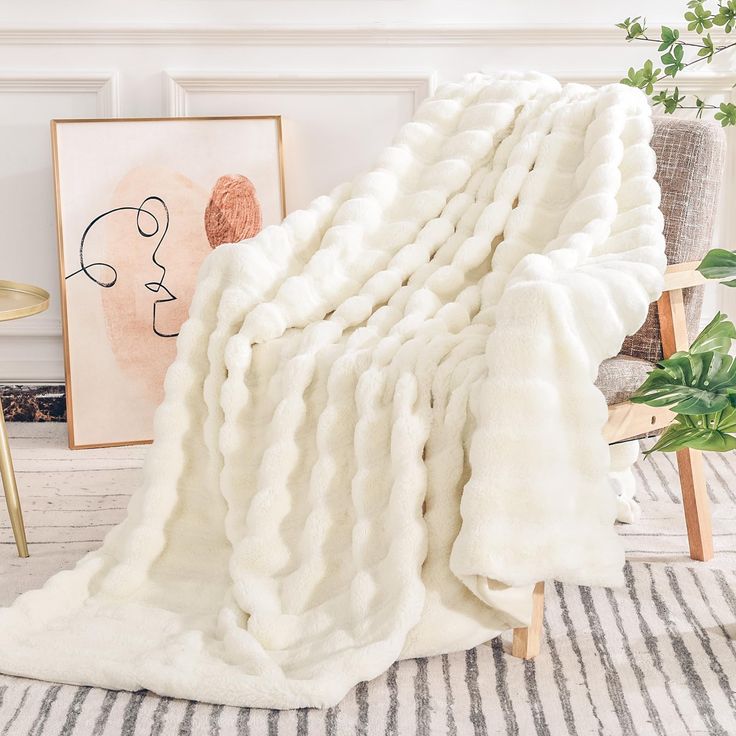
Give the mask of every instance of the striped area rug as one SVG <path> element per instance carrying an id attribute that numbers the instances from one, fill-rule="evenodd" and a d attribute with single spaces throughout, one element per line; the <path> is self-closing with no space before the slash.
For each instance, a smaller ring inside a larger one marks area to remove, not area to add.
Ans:
<path id="1" fill-rule="evenodd" d="M 710 564 L 689 561 L 675 468 L 671 456 L 659 456 L 636 465 L 644 518 L 634 526 L 619 527 L 629 549 L 625 586 L 618 590 L 582 588 L 553 584 L 547 586 L 544 647 L 536 662 L 524 662 L 510 657 L 508 636 L 464 653 L 400 662 L 376 680 L 357 686 L 337 707 L 326 710 L 270 711 L 225 707 L 161 698 L 149 693 L 126 693 L 0 677 L 0 736 L 231 736 L 305 736 L 354 734 L 368 736 L 527 734 L 632 734 L 668 736 L 707 734 L 736 735 L 736 455 L 708 455 L 706 466 L 713 509 L 717 556 Z M 13 444 L 32 547 L 30 560 L 21 561 L 13 555 L 12 538 L 4 517 L 0 529 L 0 603 L 5 603 L 96 546 L 108 527 L 122 518 L 127 490 L 138 481 L 142 450 L 130 447 L 71 454 L 65 447 L 61 426 L 13 426 Z"/>

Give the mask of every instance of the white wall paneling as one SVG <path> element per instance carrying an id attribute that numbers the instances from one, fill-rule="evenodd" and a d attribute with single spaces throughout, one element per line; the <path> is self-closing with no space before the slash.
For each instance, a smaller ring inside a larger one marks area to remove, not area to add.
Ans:
<path id="1" fill-rule="evenodd" d="M 609 3 L 580 4 L 579 0 L 558 0 L 553 3 L 523 0 L 502 6 L 485 0 L 213 0 L 129 0 L 125 3 L 101 3 L 90 0 L 37 0 L 33 3 L 4 3 L 0 15 L 0 239 L 0 277 L 36 282 L 52 291 L 53 307 L 47 314 L 0 327 L 0 381 L 62 381 L 63 365 L 59 318 L 58 283 L 48 121 L 59 117 L 281 114 L 284 122 L 287 205 L 294 209 L 372 165 L 377 154 L 439 80 L 450 79 L 476 69 L 537 68 L 571 81 L 601 84 L 617 81 L 629 67 L 654 54 L 652 45 L 627 44 L 613 24 L 624 16 L 642 14 L 679 27 L 680 4 L 667 0 L 622 0 L 612 9 Z M 679 82 L 680 89 L 705 94 L 715 101 L 730 98 L 736 75 L 726 54 Z M 736 209 L 721 208 L 719 243 L 736 248 Z M 706 308 L 712 312 L 717 304 L 736 317 L 736 293 L 722 289 Z M 732 145 L 724 203 L 733 201 L 736 169 Z"/>
<path id="2" fill-rule="evenodd" d="M 34 70 L 12 71 L 1 70 L 0 76 L 0 216 L 2 223 L 0 242 L 0 278 L 39 284 L 52 293 L 53 308 L 43 315 L 0 325 L 0 380 L 26 382 L 57 381 L 63 379 L 63 369 L 56 246 L 49 126 L 49 119 L 64 117 L 104 117 L 117 115 L 119 110 L 117 73 L 107 71 L 44 71 Z"/>
<path id="3" fill-rule="evenodd" d="M 240 73 L 224 73 L 170 72 L 163 75 L 169 115 L 184 116 L 190 114 L 187 102 L 191 93 L 219 93 L 252 94 L 256 92 L 265 92 L 273 94 L 295 94 L 304 95 L 327 94 L 375 94 L 398 93 L 411 95 L 413 111 L 422 100 L 432 92 L 435 84 L 435 75 L 432 71 L 422 74 L 405 74 L 386 73 L 376 75 L 307 73 L 300 71 L 274 74 Z"/>
<path id="4" fill-rule="evenodd" d="M 286 176 L 287 210 L 304 207 L 314 198 L 371 166 L 380 150 L 389 143 L 397 128 L 412 115 L 419 103 L 433 91 L 434 73 L 329 74 L 303 71 L 297 72 L 281 72 L 277 74 L 168 72 L 163 76 L 168 112 L 172 115 L 255 114 L 282 114 Z"/>
<path id="5" fill-rule="evenodd" d="M 118 75 L 114 72 L 62 72 L 50 71 L 12 72 L 0 71 L 0 94 L 18 93 L 33 96 L 45 94 L 57 95 L 67 93 L 72 95 L 80 93 L 95 95 L 94 116 L 99 117 L 113 117 L 119 115 Z M 4 122 L 4 116 L 0 121 Z"/>
<path id="6" fill-rule="evenodd" d="M 475 25 L 424 25 L 393 27 L 379 24 L 363 27 L 313 26 L 309 27 L 291 26 L 238 28 L 224 27 L 191 27 L 172 24 L 158 27 L 105 26 L 93 28 L 0 28 L 0 43 L 16 45 L 203 45 L 207 46 L 230 45 L 347 47 L 362 46 L 415 46 L 422 47 L 445 46 L 559 46 L 621 46 L 622 32 L 614 27 L 551 27 L 547 26 L 487 27 Z"/>
<path id="7" fill-rule="evenodd" d="M 651 20 L 669 21 L 669 25 L 677 24 L 684 4 L 670 0 L 618 0 L 614 3 L 561 0 L 546 3 L 539 0 L 516 0 L 506 3 L 490 0 L 391 0 L 380 2 L 373 0 L 157 0 L 126 0 L 122 2 L 101 2 L 97 0 L 35 0 L 25 3 L 4 1 L 2 11 L 3 26 L 66 27 L 85 24 L 96 26 L 107 24 L 129 26 L 133 23 L 158 26 L 164 24 L 219 26 L 286 23 L 321 27 L 332 24 L 342 24 L 381 27 L 395 25 L 413 27 L 419 25 L 458 25 L 466 27 L 493 27 L 501 24 L 512 27 L 551 25 L 553 30 L 582 24 L 595 27 L 607 27 L 624 17 L 644 14 Z"/>

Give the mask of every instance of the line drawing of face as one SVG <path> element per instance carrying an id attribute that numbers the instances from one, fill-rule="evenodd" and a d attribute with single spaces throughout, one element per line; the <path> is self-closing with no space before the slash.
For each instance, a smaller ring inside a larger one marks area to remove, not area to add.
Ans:
<path id="1" fill-rule="evenodd" d="M 159 166 L 140 166 L 131 170 L 120 180 L 111 197 L 110 207 L 91 221 L 85 230 L 79 248 L 79 268 L 65 277 L 76 281 L 84 276 L 93 288 L 100 288 L 105 326 L 110 347 L 121 370 L 144 389 L 153 403 L 158 404 L 163 397 L 163 377 L 176 352 L 176 336 L 187 316 L 201 263 L 212 250 L 221 244 L 251 237 L 261 229 L 261 208 L 252 182 L 242 175 L 221 175 L 210 192 L 179 172 Z"/>
<path id="2" fill-rule="evenodd" d="M 155 406 L 163 397 L 163 380 L 166 370 L 175 357 L 177 335 L 187 315 L 201 263 L 211 250 L 204 228 L 203 213 L 208 200 L 207 190 L 176 171 L 159 166 L 141 166 L 131 170 L 121 178 L 111 195 L 107 210 L 91 222 L 83 245 L 80 250 L 80 265 L 85 264 L 88 285 L 99 290 L 107 342 L 116 362 L 127 378 L 135 383 Z M 80 268 L 71 280 L 79 289 L 85 272 Z"/>
<path id="3" fill-rule="evenodd" d="M 145 287 L 155 295 L 164 294 L 161 298 L 156 299 L 153 304 L 152 326 L 154 333 L 160 337 L 176 337 L 180 332 L 167 332 L 160 330 L 157 324 L 157 316 L 159 305 L 174 301 L 178 298 L 163 284 L 167 273 L 166 266 L 158 260 L 159 252 L 166 238 L 170 223 L 170 217 L 168 208 L 163 199 L 156 196 L 150 196 L 142 203 L 141 208 L 157 203 L 165 210 L 165 220 L 162 228 L 158 220 L 152 212 L 147 213 L 155 220 L 155 228 L 149 235 L 142 232 L 139 222 L 137 222 L 138 233 L 148 237 L 155 237 L 161 230 L 161 235 L 156 244 L 151 256 L 151 260 L 159 269 L 160 275 L 157 280 L 145 282 Z"/>
<path id="4" fill-rule="evenodd" d="M 170 220 L 169 211 L 164 200 L 154 194 L 145 198 L 138 207 L 128 206 L 115 207 L 95 217 L 86 228 L 80 240 L 79 254 L 80 268 L 64 278 L 69 279 L 79 274 L 83 274 L 94 283 L 103 288 L 112 288 L 118 283 L 118 270 L 112 265 L 101 261 L 88 263 L 85 256 L 85 247 L 88 237 L 97 224 L 107 218 L 122 213 L 135 213 L 135 227 L 139 236 L 143 238 L 156 238 L 151 255 L 151 261 L 159 271 L 159 278 L 145 283 L 145 288 L 157 295 L 163 293 L 163 297 L 155 300 L 152 309 L 152 328 L 154 333 L 160 337 L 176 337 L 179 333 L 163 332 L 157 328 L 157 309 L 160 304 L 178 299 L 164 284 L 167 271 L 165 265 L 158 260 L 158 254 L 168 232 Z M 155 209 L 161 209 L 164 215 L 161 219 L 156 216 Z"/>

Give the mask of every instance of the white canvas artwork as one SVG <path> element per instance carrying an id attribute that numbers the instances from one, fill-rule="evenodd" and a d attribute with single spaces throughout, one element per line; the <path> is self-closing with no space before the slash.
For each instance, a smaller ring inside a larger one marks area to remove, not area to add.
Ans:
<path id="1" fill-rule="evenodd" d="M 279 223 L 285 214 L 280 117 L 53 121 L 53 136 L 65 348 L 68 423 L 72 448 L 146 442 L 152 439 L 153 414 L 162 397 L 164 374 L 175 355 L 176 337 L 187 315 L 200 264 L 218 245 L 246 240 L 268 225 Z"/>

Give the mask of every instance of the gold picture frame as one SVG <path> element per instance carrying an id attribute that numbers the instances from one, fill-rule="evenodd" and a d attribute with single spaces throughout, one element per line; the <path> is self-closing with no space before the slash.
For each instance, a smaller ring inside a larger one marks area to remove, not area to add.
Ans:
<path id="1" fill-rule="evenodd" d="M 72 293 L 72 289 L 68 282 L 70 278 L 82 273 L 89 278 L 76 280 L 86 282 L 90 278 L 99 286 L 106 287 L 97 291 L 109 291 L 109 286 L 117 285 L 118 277 L 116 266 L 107 263 L 104 258 L 89 264 L 84 263 L 85 238 L 92 226 L 98 228 L 103 220 L 94 212 L 103 211 L 105 216 L 115 213 L 115 217 L 134 214 L 139 237 L 148 238 L 149 234 L 141 235 L 140 223 L 142 213 L 156 222 L 154 234 L 159 232 L 160 223 L 151 208 L 145 209 L 146 198 L 141 205 L 113 207 L 115 198 L 135 190 L 138 180 L 145 180 L 146 174 L 154 180 L 163 182 L 163 189 L 171 188 L 176 194 L 178 210 L 183 213 L 179 220 L 186 219 L 188 226 L 182 226 L 181 231 L 190 234 L 196 230 L 197 235 L 192 237 L 199 251 L 204 251 L 199 226 L 192 226 L 191 207 L 185 207 L 193 199 L 192 190 L 196 190 L 197 196 L 193 198 L 199 203 L 202 191 L 210 191 L 202 182 L 207 178 L 203 175 L 201 182 L 191 173 L 200 170 L 210 172 L 219 162 L 216 155 L 198 165 L 171 166 L 171 172 L 167 175 L 166 168 L 161 162 L 175 160 L 175 151 L 163 154 L 160 149 L 143 144 L 139 146 L 137 138 L 131 141 L 131 147 L 141 151 L 130 156 L 130 164 L 126 170 L 125 161 L 117 160 L 113 169 L 126 173 L 109 194 L 110 198 L 102 210 L 100 204 L 83 213 L 76 210 L 85 208 L 79 204 L 81 192 L 84 188 L 84 182 L 80 183 L 79 178 L 89 174 L 93 170 L 95 150 L 102 145 L 107 145 L 116 135 L 90 136 L 90 150 L 84 150 L 82 130 L 103 130 L 95 126 L 105 126 L 104 131 L 112 131 L 116 125 L 141 126 L 145 124 L 168 126 L 168 135 L 178 139 L 191 141 L 192 129 L 197 123 L 201 130 L 213 129 L 208 134 L 201 133 L 200 138 L 207 141 L 203 145 L 209 155 L 215 150 L 228 153 L 227 160 L 236 159 L 236 155 L 225 146 L 220 146 L 217 136 L 213 135 L 215 127 L 227 128 L 241 124 L 254 129 L 253 138 L 261 143 L 263 150 L 253 151 L 253 166 L 250 175 L 223 169 L 229 175 L 218 178 L 214 187 L 219 186 L 222 179 L 229 179 L 222 185 L 229 187 L 228 194 L 233 191 L 232 187 L 243 187 L 242 178 L 252 185 L 250 191 L 254 202 L 251 211 L 258 211 L 259 221 L 252 217 L 248 224 L 250 228 L 261 222 L 263 226 L 279 223 L 286 215 L 286 202 L 282 119 L 280 115 L 253 115 L 243 116 L 163 117 L 89 119 L 85 118 L 51 120 L 51 134 L 57 233 L 57 248 L 59 264 L 64 356 L 68 436 L 70 449 L 96 448 L 148 444 L 152 441 L 152 436 L 129 436 L 137 426 L 145 426 L 146 418 L 142 415 L 121 428 L 118 436 L 108 427 L 100 426 L 99 436 L 94 432 L 95 422 L 104 425 L 104 419 L 95 419 L 94 410 L 100 405 L 100 415 L 112 409 L 113 397 L 103 395 L 101 399 L 90 395 L 82 403 L 79 398 L 99 387 L 88 385 L 97 382 L 86 379 L 88 362 L 80 369 L 80 359 L 74 353 L 85 348 L 94 337 L 85 338 L 83 329 L 77 324 L 82 304 L 88 307 L 84 312 L 84 318 L 94 317 L 95 332 L 100 333 L 100 315 L 93 315 L 87 304 L 95 299 L 87 294 L 83 299 Z M 101 371 L 105 377 L 112 373 L 117 379 L 117 386 L 123 385 L 123 391 L 130 391 L 138 401 L 120 399 L 123 409 L 138 407 L 142 411 L 149 411 L 151 423 L 155 406 L 148 406 L 142 397 L 152 394 L 156 375 L 147 376 L 143 383 L 134 374 L 129 382 L 122 382 L 126 370 L 116 368 L 122 363 L 130 373 L 132 364 L 127 346 L 130 341 L 130 334 L 119 341 L 123 346 L 119 353 L 127 358 L 119 362 L 114 371 Z M 106 333 L 109 339 L 111 334 L 119 335 L 125 331 L 124 316 L 117 317 L 114 309 L 109 313 L 107 300 L 102 320 L 107 328 Z M 179 296 L 153 301 L 153 330 L 158 336 L 168 338 L 176 337 L 174 333 L 160 332 L 156 329 L 156 307 L 165 302 L 172 306 L 174 301 L 181 301 L 175 306 L 181 311 L 188 302 L 183 302 Z M 215 207 L 215 217 L 204 224 L 205 234 L 209 239 L 209 248 L 214 248 L 208 227 L 211 223 L 220 224 L 222 219 L 215 206 L 215 189 L 213 189 L 202 217 L 206 219 L 211 207 Z M 156 196 L 156 206 L 161 200 L 165 211 L 166 226 L 160 240 L 150 256 L 151 261 L 161 268 L 161 264 L 157 260 L 157 253 L 169 229 L 171 222 L 169 208 L 171 204 Z M 172 291 L 164 284 L 164 274 L 159 278 L 145 284 L 146 290 L 155 291 L 154 296 L 162 290 L 169 296 Z M 109 269 L 108 273 L 116 272 L 111 281 L 98 280 L 90 276 L 92 266 Z M 82 267 L 71 273 L 69 255 L 74 241 Z M 188 262 L 184 280 L 189 288 L 191 284 L 193 263 Z M 273 126 L 273 151 L 269 135 L 258 123 L 267 123 Z M 140 162 L 148 150 L 156 152 L 152 159 L 155 163 Z M 124 243 L 119 233 L 115 237 L 105 236 L 104 242 Z M 184 126 L 190 133 L 176 132 L 169 126 Z M 167 140 L 162 142 L 163 148 L 175 146 L 175 141 Z M 177 254 L 183 251 L 180 236 L 176 240 Z M 80 132 L 72 137 L 65 132 L 73 129 Z M 243 163 L 247 158 L 246 151 L 239 150 Z M 109 367 L 111 360 L 106 356 L 101 362 Z M 127 259 L 131 249 L 120 249 Z M 161 352 L 172 353 L 169 343 Z M 149 366 L 148 373 L 155 374 L 156 366 Z M 162 364 L 165 357 L 157 354 L 156 360 Z M 81 235 L 83 222 L 91 222 Z M 111 183 L 115 181 L 106 170 L 105 175 Z M 137 384 L 146 385 L 147 391 L 139 390 Z M 146 334 L 145 341 L 147 345 L 151 342 L 150 335 Z M 88 383 L 87 389 L 80 388 L 81 383 Z M 124 304 L 124 310 L 130 311 L 126 300 Z M 121 417 L 120 412 L 116 412 L 116 421 Z M 68 176 L 77 177 L 71 181 L 66 180 Z M 187 259 L 183 256 L 178 256 L 182 262 Z M 103 296 L 99 293 L 97 297 L 102 302 Z M 272 165 L 276 169 L 267 174 Z M 94 182 L 90 181 L 90 188 L 95 187 Z M 182 183 L 182 177 L 187 178 L 186 182 Z M 267 148 L 270 156 L 263 152 Z M 76 155 L 72 154 L 71 149 L 76 150 Z M 273 200 L 277 195 L 278 203 Z M 114 324 L 110 331 L 111 320 Z M 190 260 L 196 258 L 191 254 Z M 192 152 L 186 149 L 189 156 Z M 190 299 L 191 294 L 185 291 Z M 252 174 L 257 171 L 257 177 Z M 110 244 L 105 247 L 110 250 Z M 120 158 L 125 159 L 124 153 Z M 138 364 L 145 365 L 145 361 Z"/>

